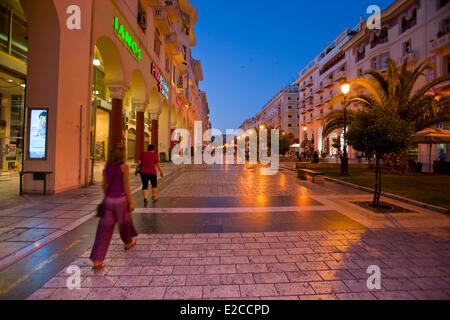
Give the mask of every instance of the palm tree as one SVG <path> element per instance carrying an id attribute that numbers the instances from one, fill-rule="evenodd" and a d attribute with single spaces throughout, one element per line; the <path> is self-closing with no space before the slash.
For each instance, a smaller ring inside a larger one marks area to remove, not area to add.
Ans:
<path id="1" fill-rule="evenodd" d="M 362 93 L 349 97 L 346 101 L 344 107 L 354 104 L 358 105 L 364 108 L 385 108 L 392 111 L 401 119 L 413 124 L 415 131 L 419 131 L 436 124 L 440 122 L 450 121 L 450 97 L 446 96 L 438 100 L 434 94 L 430 94 L 430 90 L 437 85 L 450 80 L 450 74 L 438 78 L 425 85 L 417 90 L 413 90 L 420 76 L 424 76 L 426 71 L 433 67 L 426 62 L 421 64 L 412 70 L 408 70 L 408 63 L 407 59 L 399 69 L 393 60 L 389 59 L 386 62 L 387 67 L 386 76 L 376 70 L 370 70 L 365 73 L 372 77 L 363 77 L 355 79 L 352 84 L 361 86 L 367 89 L 369 93 Z M 385 167 L 389 169 L 406 174 L 408 167 L 408 148 L 406 148 L 401 153 L 389 154 L 384 157 Z M 334 130 L 342 127 L 343 121 L 343 112 L 338 111 L 329 114 L 325 121 L 325 128 L 324 135 L 330 133 Z M 335 104 L 341 97 L 334 99 L 329 104 Z M 348 122 L 351 123 L 350 116 Z"/>

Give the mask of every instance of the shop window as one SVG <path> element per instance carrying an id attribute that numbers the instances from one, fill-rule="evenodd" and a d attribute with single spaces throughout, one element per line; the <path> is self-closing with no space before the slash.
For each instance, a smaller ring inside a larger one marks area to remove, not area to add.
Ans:
<path id="1" fill-rule="evenodd" d="M 94 67 L 93 82 L 93 97 L 94 99 L 99 98 L 103 100 L 106 100 L 106 92 L 105 77 L 105 73 L 96 67 Z"/>

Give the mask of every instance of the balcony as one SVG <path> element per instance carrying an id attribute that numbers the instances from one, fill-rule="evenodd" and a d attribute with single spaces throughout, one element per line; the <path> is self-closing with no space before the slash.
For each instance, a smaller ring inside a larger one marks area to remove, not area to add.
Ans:
<path id="1" fill-rule="evenodd" d="M 320 106 L 324 104 L 323 96 L 318 97 L 315 101 L 314 104 L 314 106 L 315 108 Z"/>
<path id="2" fill-rule="evenodd" d="M 306 110 L 309 111 L 313 110 L 314 108 L 314 103 L 312 102 L 308 102 L 306 105 Z"/>
<path id="3" fill-rule="evenodd" d="M 177 5 L 177 1 L 172 1 L 166 0 L 165 2 L 167 13 L 169 18 L 172 23 L 176 23 L 179 22 L 179 10 Z"/>
<path id="4" fill-rule="evenodd" d="M 312 97 L 314 94 L 313 92 L 309 91 L 308 90 L 305 94 L 305 99 Z"/>
<path id="5" fill-rule="evenodd" d="M 172 33 L 170 34 L 165 36 L 165 42 L 167 50 L 170 54 L 175 55 L 179 53 L 181 54 L 181 50 L 182 51 L 179 43 L 178 42 L 177 35 L 176 33 Z"/>
<path id="6" fill-rule="evenodd" d="M 299 86 L 299 91 L 301 92 L 305 90 L 306 90 L 306 86 L 305 83 L 301 83 Z"/>
<path id="7" fill-rule="evenodd" d="M 166 10 L 165 7 L 155 7 L 154 9 L 153 7 L 153 12 L 155 21 L 155 25 L 158 29 L 161 34 L 165 35 L 169 35 L 171 30 L 170 29 L 171 24 L 170 23 L 168 19 L 168 15 Z"/>
<path id="8" fill-rule="evenodd" d="M 306 113 L 306 108 L 304 105 L 300 107 L 299 111 L 301 114 Z"/>
<path id="9" fill-rule="evenodd" d="M 431 41 L 429 45 L 429 51 L 430 51 L 437 54 L 441 53 L 448 49 L 450 45 L 450 33 L 446 33 L 448 34 L 444 34 L 437 38 Z"/>
<path id="10" fill-rule="evenodd" d="M 334 80 L 329 78 L 327 78 L 322 81 L 322 85 L 324 88 L 328 88 L 333 86 L 334 84 Z"/>
<path id="11" fill-rule="evenodd" d="M 347 71 L 339 71 L 336 73 L 335 74 L 333 78 L 333 81 L 337 82 L 338 81 L 342 80 L 346 80 L 347 77 L 346 72 Z"/>
<path id="12" fill-rule="evenodd" d="M 313 79 L 309 78 L 311 79 L 306 80 L 305 83 L 306 87 L 311 87 L 313 84 Z"/>
<path id="13" fill-rule="evenodd" d="M 323 83 L 321 82 L 320 84 L 313 89 L 313 93 L 318 94 L 316 93 L 320 93 L 324 91 Z"/>

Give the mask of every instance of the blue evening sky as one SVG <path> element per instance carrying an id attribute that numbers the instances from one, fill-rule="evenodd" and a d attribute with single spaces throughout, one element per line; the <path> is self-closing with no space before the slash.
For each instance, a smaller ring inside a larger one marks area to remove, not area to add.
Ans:
<path id="1" fill-rule="evenodd" d="M 194 26 L 198 45 L 193 48 L 193 57 L 201 60 L 205 80 L 200 85 L 201 90 L 206 91 L 211 113 L 212 127 L 223 130 L 237 128 L 244 120 L 255 115 L 268 100 L 282 87 L 295 81 L 300 71 L 347 27 L 353 28 L 359 22 L 361 14 L 368 18 L 366 12 L 369 5 L 377 5 L 383 10 L 391 4 L 394 0 L 285 0 L 281 1 L 257 0 L 191 0 L 192 4 L 198 8 L 199 22 Z"/>

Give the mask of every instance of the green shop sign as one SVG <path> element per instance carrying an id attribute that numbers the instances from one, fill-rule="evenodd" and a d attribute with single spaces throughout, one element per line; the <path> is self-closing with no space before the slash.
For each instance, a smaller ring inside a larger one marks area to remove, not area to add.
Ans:
<path id="1" fill-rule="evenodd" d="M 142 56 L 141 55 L 141 50 L 138 46 L 138 45 L 132 38 L 128 31 L 126 31 L 124 25 L 120 24 L 119 25 L 119 20 L 116 16 L 114 19 L 114 29 L 116 33 L 116 34 L 129 49 L 138 60 L 141 60 Z"/>

